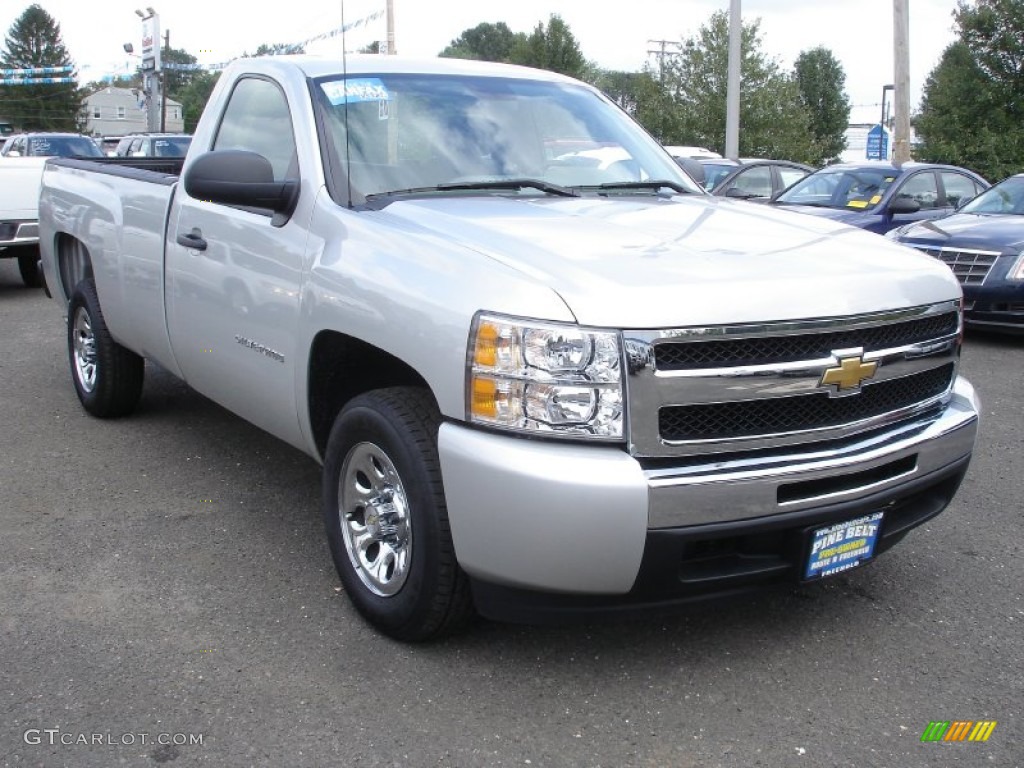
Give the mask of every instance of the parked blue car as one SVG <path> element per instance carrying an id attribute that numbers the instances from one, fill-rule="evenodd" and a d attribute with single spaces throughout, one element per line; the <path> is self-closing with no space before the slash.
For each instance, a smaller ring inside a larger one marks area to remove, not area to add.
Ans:
<path id="1" fill-rule="evenodd" d="M 1024 333 L 1024 174 L 1018 174 L 1000 182 L 970 202 L 953 215 L 936 221 L 928 221 L 906 225 L 890 232 L 887 237 L 923 251 L 946 262 L 953 270 L 963 287 L 965 306 L 965 323 L 972 326 L 1013 333 Z"/>
<path id="2" fill-rule="evenodd" d="M 991 186 L 984 178 L 964 168 L 939 164 L 906 163 L 899 167 L 888 163 L 875 161 L 856 164 L 844 164 L 829 166 L 805 177 L 774 198 L 770 204 L 791 210 L 822 216 L 881 234 L 904 224 L 943 217 Z"/>

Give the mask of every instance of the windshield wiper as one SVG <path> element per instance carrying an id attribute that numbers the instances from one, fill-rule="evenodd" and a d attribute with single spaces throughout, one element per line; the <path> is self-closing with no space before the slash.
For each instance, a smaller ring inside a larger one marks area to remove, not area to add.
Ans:
<path id="1" fill-rule="evenodd" d="M 512 178 L 442 183 L 435 186 L 429 186 L 395 190 L 367 195 L 368 200 L 391 196 L 425 194 L 437 192 L 487 190 L 512 190 L 535 189 L 548 194 L 566 197 L 577 197 L 578 193 L 571 189 L 539 179 L 521 178 Z"/>
<path id="2" fill-rule="evenodd" d="M 685 194 L 694 194 L 693 190 L 679 183 L 667 180 L 661 180 L 651 179 L 653 180 L 612 182 L 599 184 L 600 185 L 584 187 L 586 189 L 596 189 L 599 193 L 607 191 L 612 191 L 645 190 L 649 189 L 656 190 L 663 188 L 668 188 L 678 193 Z"/>

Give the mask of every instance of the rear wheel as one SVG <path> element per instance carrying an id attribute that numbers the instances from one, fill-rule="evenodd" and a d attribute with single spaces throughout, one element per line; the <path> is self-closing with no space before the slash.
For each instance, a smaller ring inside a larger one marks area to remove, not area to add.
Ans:
<path id="1" fill-rule="evenodd" d="M 93 280 L 88 279 L 80 282 L 73 293 L 68 312 L 68 351 L 72 377 L 77 394 L 84 408 L 94 416 L 106 418 L 126 415 L 134 410 L 141 396 L 144 373 L 144 359 L 114 341 L 105 324 Z"/>
<path id="2" fill-rule="evenodd" d="M 38 262 L 40 257 L 38 247 L 34 246 L 19 246 L 17 259 L 20 273 L 25 286 L 34 288 L 41 287 L 43 278 Z"/>
<path id="3" fill-rule="evenodd" d="M 440 638 L 461 628 L 473 614 L 467 578 L 456 562 L 449 526 L 437 451 L 437 436 L 441 418 L 430 395 L 422 389 L 399 387 L 369 392 L 350 401 L 337 417 L 329 439 L 324 466 L 323 493 L 325 523 L 332 556 L 342 584 L 357 610 L 380 631 L 402 641 L 422 641 Z"/>

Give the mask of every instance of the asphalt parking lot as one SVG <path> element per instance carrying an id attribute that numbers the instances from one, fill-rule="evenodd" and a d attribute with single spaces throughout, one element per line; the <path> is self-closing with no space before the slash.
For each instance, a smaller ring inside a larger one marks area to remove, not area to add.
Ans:
<path id="1" fill-rule="evenodd" d="M 974 462 L 954 505 L 870 566 L 806 589 L 775 592 L 662 620 L 552 628 L 479 623 L 468 633 L 436 645 L 405 647 L 376 634 L 361 621 L 342 594 L 321 529 L 318 465 L 220 408 L 157 369 L 149 369 L 141 407 L 132 419 L 100 422 L 81 410 L 68 377 L 62 316 L 53 301 L 22 287 L 15 262 L 0 259 L 0 724 L 0 764 L 7 766 L 545 766 L 686 768 L 692 766 L 1024 766 L 1024 546 L 1024 407 L 1024 340 L 970 334 L 962 368 L 981 393 L 985 413 Z M 988 742 L 928 743 L 920 739 L 931 721 L 996 721 Z"/>

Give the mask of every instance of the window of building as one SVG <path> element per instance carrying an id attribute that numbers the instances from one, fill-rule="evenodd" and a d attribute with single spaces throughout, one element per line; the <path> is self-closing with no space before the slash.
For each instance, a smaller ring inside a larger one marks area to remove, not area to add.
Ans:
<path id="1" fill-rule="evenodd" d="M 117 106 L 117 119 L 126 119 L 126 108 L 123 106 Z"/>
<path id="2" fill-rule="evenodd" d="M 92 111 L 92 115 L 93 119 L 100 119 L 102 116 L 102 112 L 101 107 L 97 106 L 93 106 Z"/>

